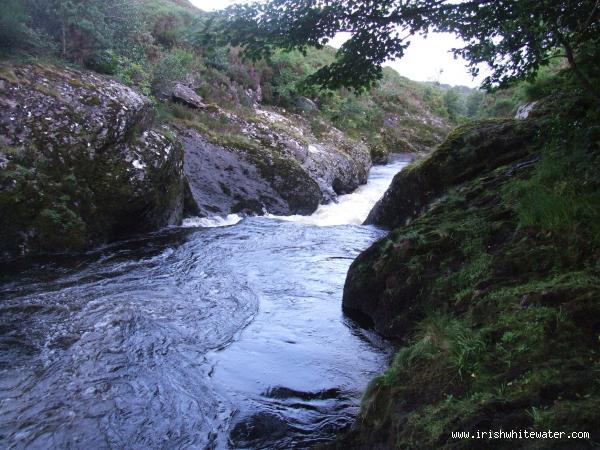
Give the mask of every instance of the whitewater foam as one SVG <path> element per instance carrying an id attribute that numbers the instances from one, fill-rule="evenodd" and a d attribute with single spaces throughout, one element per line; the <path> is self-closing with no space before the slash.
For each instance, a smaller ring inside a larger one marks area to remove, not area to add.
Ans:
<path id="1" fill-rule="evenodd" d="M 319 206 L 317 210 L 310 216 L 295 215 L 289 216 L 266 215 L 270 218 L 280 220 L 320 226 L 328 226 L 358 224 L 362 224 L 375 204 L 383 195 L 391 183 L 394 176 L 412 160 L 408 157 L 398 157 L 386 166 L 374 166 L 371 170 L 367 183 L 350 194 L 338 196 L 337 202 Z"/>
<path id="2" fill-rule="evenodd" d="M 196 228 L 194 227 L 210 228 L 228 226 L 234 225 L 243 220 L 241 216 L 237 214 L 231 214 L 224 217 L 220 216 L 206 217 L 192 217 L 184 219 L 181 226 L 187 228 Z"/>

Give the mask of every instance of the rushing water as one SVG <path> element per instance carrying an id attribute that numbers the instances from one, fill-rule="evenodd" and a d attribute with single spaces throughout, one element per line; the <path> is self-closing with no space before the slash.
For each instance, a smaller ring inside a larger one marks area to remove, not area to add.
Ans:
<path id="1" fill-rule="evenodd" d="M 110 246 L 85 255 L 64 257 L 49 262 L 39 261 L 26 267 L 3 267 L 0 279 L 0 448 L 201 448 L 305 448 L 328 439 L 352 422 L 358 410 L 361 394 L 370 379 L 385 367 L 390 347 L 370 332 L 362 330 L 343 316 L 340 306 L 345 275 L 353 258 L 383 233 L 380 229 L 359 225 L 406 160 L 400 158 L 387 166 L 373 168 L 368 184 L 334 204 L 321 206 L 311 217 L 191 219 L 182 227 Z"/>

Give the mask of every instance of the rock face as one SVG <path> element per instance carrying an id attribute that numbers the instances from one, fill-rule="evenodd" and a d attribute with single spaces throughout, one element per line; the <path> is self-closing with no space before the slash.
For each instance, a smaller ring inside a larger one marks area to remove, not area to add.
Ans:
<path id="1" fill-rule="evenodd" d="M 424 107 L 422 101 L 410 96 L 400 99 L 406 105 L 403 113 L 385 115 L 383 125 L 378 131 L 377 138 L 370 143 L 372 159 L 374 163 L 381 164 L 387 163 L 390 153 L 415 153 L 423 156 L 429 154 L 435 147 L 441 143 L 450 131 L 451 127 L 447 120 L 433 114 L 429 109 Z"/>
<path id="2" fill-rule="evenodd" d="M 183 213 L 183 151 L 168 129 L 153 129 L 142 131 L 149 118 L 150 104 L 146 98 L 119 83 L 98 75 L 50 66 L 23 66 L 3 70 L 0 76 L 0 185 L 0 254 L 4 256 L 26 255 L 30 253 L 81 249 L 131 233 L 153 230 L 180 221 Z"/>
<path id="3" fill-rule="evenodd" d="M 519 170 L 519 161 L 533 164 L 536 160 L 529 146 L 536 130 L 528 123 L 517 123 L 511 120 L 482 122 L 459 128 L 449 135 L 446 141 L 428 158 L 404 170 L 397 175 L 382 199 L 372 210 L 366 222 L 396 229 L 412 226 L 412 221 L 431 210 L 435 212 L 437 203 L 452 188 L 463 184 L 504 165 L 512 164 L 514 168 L 506 167 L 504 175 L 509 178 L 511 170 Z M 351 266 L 344 290 L 343 307 L 346 312 L 371 323 L 379 333 L 389 337 L 403 336 L 405 327 L 421 313 L 419 308 L 415 308 L 413 300 L 421 286 L 422 280 L 411 278 L 413 272 L 407 267 L 397 271 L 382 264 L 388 260 L 382 256 L 387 254 L 397 269 L 396 261 L 411 257 L 419 245 L 412 239 L 386 239 L 359 255 Z M 431 274 L 442 275 L 434 264 L 430 269 Z M 495 176 L 492 185 L 502 183 L 502 176 Z M 444 237 L 440 236 L 440 251 L 444 251 Z M 388 297 L 388 291 L 393 289 L 395 296 Z"/>
<path id="4" fill-rule="evenodd" d="M 194 204 L 190 208 L 189 213 L 200 216 L 223 215 L 234 213 L 257 215 L 263 214 L 267 210 L 274 214 L 289 214 L 293 212 L 305 212 L 318 205 L 319 195 L 318 187 L 308 177 L 304 180 L 307 185 L 298 187 L 302 193 L 309 193 L 308 197 L 293 209 L 266 179 L 262 175 L 258 167 L 245 159 L 241 152 L 212 144 L 194 130 L 185 130 L 180 133 L 185 150 L 185 171 Z"/>
<path id="5" fill-rule="evenodd" d="M 536 161 L 530 146 L 537 129 L 528 122 L 516 122 L 512 120 L 480 122 L 459 128 L 450 134 L 445 142 L 429 157 L 397 174 L 382 199 L 371 211 L 366 223 L 393 228 L 410 226 L 411 221 L 430 210 L 436 211 L 436 204 L 448 190 L 488 173 L 501 166 L 523 160 L 528 164 Z M 360 254 L 351 266 L 344 290 L 343 307 L 346 312 L 371 323 L 379 333 L 391 337 L 401 336 L 406 323 L 415 318 L 416 310 L 411 301 L 421 285 L 420 280 L 411 280 L 411 270 L 402 270 L 396 273 L 379 266 L 385 262 L 384 254 L 394 260 L 409 257 L 415 249 L 416 243 L 410 239 L 389 242 L 387 238 Z M 387 298 L 386 291 L 392 287 L 403 292 L 399 297 Z M 441 276 L 434 266 L 430 270 Z M 440 237 L 441 252 L 444 238 Z"/>
<path id="6" fill-rule="evenodd" d="M 195 130 L 189 126 L 202 119 L 198 116 L 193 116 L 183 124 L 176 125 L 185 149 L 185 170 L 194 202 L 189 211 L 202 216 L 223 215 L 231 213 L 262 214 L 266 212 L 279 215 L 300 214 L 312 214 L 319 204 L 334 201 L 338 195 L 349 193 L 366 182 L 371 163 L 369 149 L 362 143 L 349 139 L 337 129 L 329 127 L 317 138 L 311 131 L 305 120 L 299 116 L 291 118 L 274 111 L 256 110 L 253 118 L 243 118 L 215 107 L 211 112 L 204 111 L 202 121 L 227 122 L 228 129 L 217 134 L 213 129 Z"/>
<path id="7" fill-rule="evenodd" d="M 324 127 L 319 137 L 315 136 L 306 120 L 296 115 L 287 117 L 275 111 L 257 110 L 257 118 L 251 123 L 247 123 L 244 128 L 250 138 L 259 143 L 271 153 L 296 162 L 308 176 L 317 183 L 321 194 L 320 203 L 328 203 L 336 199 L 337 195 L 351 192 L 366 182 L 371 164 L 369 149 L 361 142 L 349 139 L 340 131 L 332 127 Z"/>

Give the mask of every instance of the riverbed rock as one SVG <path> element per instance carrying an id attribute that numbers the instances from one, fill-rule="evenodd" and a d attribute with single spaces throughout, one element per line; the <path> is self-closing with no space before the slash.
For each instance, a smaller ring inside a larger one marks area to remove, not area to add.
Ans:
<path id="1" fill-rule="evenodd" d="M 189 213 L 196 216 L 226 215 L 232 213 L 240 213 L 252 215 L 262 215 L 267 210 L 274 214 L 290 214 L 290 208 L 288 204 L 261 174 L 258 167 L 245 159 L 240 152 L 208 142 L 203 136 L 193 129 L 181 130 L 180 136 L 185 150 L 185 173 L 190 189 L 191 199 L 194 203 Z M 318 201 L 318 195 L 313 202 Z"/>
<path id="2" fill-rule="evenodd" d="M 183 150 L 169 129 L 161 128 L 144 130 L 149 122 L 151 112 L 149 100 L 135 91 L 104 76 L 55 66 L 25 65 L 3 68 L 0 72 L 0 143 L 3 164 L 0 170 L 0 254 L 5 257 L 44 252 L 79 250 L 133 233 L 148 231 L 180 222 L 183 211 Z"/>
<path id="3" fill-rule="evenodd" d="M 366 145 L 359 141 L 351 139 L 334 127 L 326 126 L 321 131 L 318 137 L 313 133 L 309 124 L 305 119 L 298 115 L 284 115 L 275 110 L 257 110 L 256 120 L 247 128 L 251 137 L 273 151 L 297 161 L 303 169 L 319 186 L 321 193 L 321 203 L 328 203 L 336 200 L 337 195 L 350 193 L 362 184 L 366 183 L 371 165 L 370 152 Z"/>

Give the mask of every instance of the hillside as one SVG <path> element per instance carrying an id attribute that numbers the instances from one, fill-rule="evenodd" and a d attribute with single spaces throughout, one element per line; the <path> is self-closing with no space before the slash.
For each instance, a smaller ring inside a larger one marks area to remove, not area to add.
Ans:
<path id="1" fill-rule="evenodd" d="M 320 204 L 335 201 L 339 194 L 349 193 L 365 182 L 371 163 L 385 163 L 390 152 L 413 152 L 424 154 L 443 139 L 450 127 L 446 114 L 438 112 L 443 104 L 438 89 L 409 81 L 389 69 L 381 83 L 367 95 L 344 90 L 324 91 L 301 84 L 307 75 L 334 58 L 334 49 L 311 50 L 305 54 L 278 52 L 269 61 L 244 62 L 236 48 L 203 44 L 201 29 L 211 15 L 198 10 L 183 0 L 146 0 L 140 4 L 133 2 L 108 3 L 101 8 L 53 10 L 41 8 L 35 1 L 23 3 L 11 1 L 1 7 L 13 18 L 0 23 L 0 50 L 5 56 L 0 64 L 2 155 L 0 202 L 3 212 L 2 251 L 5 257 L 47 252 L 80 250 L 132 234 L 181 223 L 183 217 L 237 214 L 311 214 Z M 176 149 L 166 161 L 173 166 L 149 160 L 148 133 Z M 122 20 L 114 22 L 114 11 L 118 10 Z M 145 172 L 152 165 L 158 173 Z"/>

